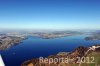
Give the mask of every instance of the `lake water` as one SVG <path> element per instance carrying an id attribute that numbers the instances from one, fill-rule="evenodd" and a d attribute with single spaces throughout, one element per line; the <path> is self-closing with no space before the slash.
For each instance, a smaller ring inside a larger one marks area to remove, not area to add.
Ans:
<path id="1" fill-rule="evenodd" d="M 36 37 L 28 37 L 28 39 L 24 40 L 23 39 L 23 43 L 20 43 L 20 44 L 9 49 L 4 51 L 0 52 L 6 65 L 7 66 L 20 66 L 22 62 L 23 62 L 30 59 L 35 58 L 42 57 L 40 56 L 45 57 L 46 57 L 50 55 L 57 54 L 59 52 L 68 52 L 72 51 L 76 48 L 80 46 L 83 46 L 88 47 L 96 44 L 100 44 L 100 41 L 99 40 L 91 41 L 87 41 L 83 39 L 87 36 L 83 35 L 78 35 L 80 36 L 71 36 L 59 38 L 51 39 L 44 39 Z"/>

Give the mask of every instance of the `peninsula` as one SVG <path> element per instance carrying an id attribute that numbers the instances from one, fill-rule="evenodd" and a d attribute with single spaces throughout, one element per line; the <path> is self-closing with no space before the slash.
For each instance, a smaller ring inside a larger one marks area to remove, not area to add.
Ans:
<path id="1" fill-rule="evenodd" d="M 0 50 L 4 50 L 16 45 L 17 45 L 22 42 L 22 39 L 23 41 L 26 37 L 25 36 L 15 35 L 2 34 L 0 36 Z"/>

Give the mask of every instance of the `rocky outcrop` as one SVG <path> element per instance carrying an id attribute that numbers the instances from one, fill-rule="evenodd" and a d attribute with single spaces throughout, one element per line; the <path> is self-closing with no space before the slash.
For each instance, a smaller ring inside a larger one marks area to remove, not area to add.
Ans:
<path id="1" fill-rule="evenodd" d="M 47 59 L 54 58 L 52 59 L 58 58 L 69 58 L 68 63 L 72 63 L 72 64 L 77 62 L 77 57 L 83 57 L 88 50 L 89 48 L 81 46 L 77 48 L 72 52 L 61 52 L 56 55 L 51 55 L 46 58 Z M 68 66 L 68 64 L 66 63 L 62 63 L 61 61 L 56 63 L 41 63 L 39 62 L 39 58 L 35 59 L 34 59 L 26 61 L 24 63 L 23 62 L 21 66 Z M 64 60 L 66 59 L 62 59 Z"/>

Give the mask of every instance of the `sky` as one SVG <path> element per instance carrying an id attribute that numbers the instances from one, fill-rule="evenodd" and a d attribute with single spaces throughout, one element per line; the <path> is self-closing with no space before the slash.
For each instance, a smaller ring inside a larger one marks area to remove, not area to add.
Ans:
<path id="1" fill-rule="evenodd" d="M 60 30 L 61 28 L 61 30 L 65 29 L 63 30 L 72 29 L 100 29 L 100 0 L 0 0 L 0 29 L 56 29 Z"/>

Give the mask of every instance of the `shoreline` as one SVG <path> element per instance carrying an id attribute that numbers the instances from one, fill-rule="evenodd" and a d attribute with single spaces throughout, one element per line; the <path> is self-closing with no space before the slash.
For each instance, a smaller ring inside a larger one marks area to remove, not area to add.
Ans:
<path id="1" fill-rule="evenodd" d="M 21 42 L 27 38 L 25 37 L 21 37 L 9 36 L 4 37 L 6 38 L 1 39 L 1 43 L 2 43 L 0 46 L 0 51 L 6 50 L 21 43 L 23 43 Z"/>
<path id="2" fill-rule="evenodd" d="M 56 61 L 58 57 L 58 59 L 61 58 L 65 58 L 68 57 L 72 59 L 69 59 L 69 62 L 67 64 L 73 63 L 72 64 L 74 63 L 75 65 L 75 63 L 79 65 L 83 63 L 76 63 L 78 62 L 77 57 L 81 58 L 86 57 L 93 52 L 97 52 L 95 53 L 99 52 L 100 54 L 100 45 L 92 45 L 94 46 L 87 47 L 81 46 L 77 48 L 71 52 L 59 52 L 58 54 L 54 55 L 50 55 L 47 57 L 45 57 L 41 58 L 43 57 L 39 58 L 36 58 L 29 60 L 26 61 L 21 64 L 21 66 L 38 66 L 36 65 L 41 66 L 43 65 L 48 66 L 49 65 L 50 66 L 54 65 L 52 66 L 59 66 L 61 63 L 62 62 L 56 63 L 51 62 L 53 63 L 48 63 L 51 61 L 47 60 L 51 58 L 52 59 L 56 59 Z M 40 60 L 42 59 L 42 62 L 44 59 L 44 62 L 40 63 Z M 64 65 L 66 65 L 66 63 L 61 64 Z M 46 64 L 45 61 L 48 61 Z M 67 58 L 67 59 L 68 59 L 69 58 Z"/>

